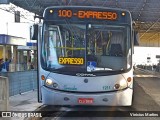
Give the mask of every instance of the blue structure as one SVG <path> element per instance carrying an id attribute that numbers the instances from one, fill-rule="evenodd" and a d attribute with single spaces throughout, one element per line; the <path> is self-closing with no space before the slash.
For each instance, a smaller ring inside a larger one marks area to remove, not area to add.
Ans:
<path id="1" fill-rule="evenodd" d="M 3 34 L 0 34 L 0 44 L 5 45 L 26 45 L 26 39 L 24 38 L 12 36 Z"/>

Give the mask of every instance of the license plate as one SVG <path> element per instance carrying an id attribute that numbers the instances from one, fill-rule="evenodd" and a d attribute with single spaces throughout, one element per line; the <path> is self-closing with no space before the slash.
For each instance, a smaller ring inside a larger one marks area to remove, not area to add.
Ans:
<path id="1" fill-rule="evenodd" d="M 93 98 L 79 98 L 78 101 L 79 104 L 92 104 L 93 102 Z"/>

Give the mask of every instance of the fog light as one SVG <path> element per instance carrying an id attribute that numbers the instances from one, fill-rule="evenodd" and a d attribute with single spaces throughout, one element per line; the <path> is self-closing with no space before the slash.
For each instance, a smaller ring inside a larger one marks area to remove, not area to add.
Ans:
<path id="1" fill-rule="evenodd" d="M 68 97 L 64 97 L 64 100 L 67 101 L 70 99 Z"/>
<path id="2" fill-rule="evenodd" d="M 56 88 L 58 87 L 58 84 L 57 83 L 53 83 L 53 87 Z"/>
<path id="3" fill-rule="evenodd" d="M 48 85 L 52 85 L 53 83 L 54 82 L 50 79 L 46 79 L 46 84 Z"/>
<path id="4" fill-rule="evenodd" d="M 120 85 L 119 84 L 115 84 L 115 87 L 114 85 L 115 89 L 119 89 Z"/>
<path id="5" fill-rule="evenodd" d="M 103 99 L 104 102 L 108 102 L 108 99 L 106 98 Z"/>

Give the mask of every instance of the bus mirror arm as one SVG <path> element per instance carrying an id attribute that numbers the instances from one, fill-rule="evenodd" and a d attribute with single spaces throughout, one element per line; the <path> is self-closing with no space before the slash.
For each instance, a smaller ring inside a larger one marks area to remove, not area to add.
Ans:
<path id="1" fill-rule="evenodd" d="M 136 27 L 136 22 L 134 21 L 132 21 L 132 26 L 135 27 Z"/>
<path id="2" fill-rule="evenodd" d="M 43 19 L 44 21 L 44 17 L 43 16 L 39 16 L 35 15 L 34 17 L 34 21 L 36 18 Z"/>

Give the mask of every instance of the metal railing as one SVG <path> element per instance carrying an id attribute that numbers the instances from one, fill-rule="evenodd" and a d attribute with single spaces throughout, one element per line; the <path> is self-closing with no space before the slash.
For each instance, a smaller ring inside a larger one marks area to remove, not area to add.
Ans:
<path id="1" fill-rule="evenodd" d="M 9 85 L 8 78 L 6 77 L 0 76 L 0 111 L 7 111 L 9 106 Z"/>
<path id="2" fill-rule="evenodd" d="M 6 72 L 0 73 L 1 76 L 4 76 L 8 78 L 9 84 L 9 96 L 13 96 L 19 94 L 33 90 L 36 90 L 37 88 L 37 72 L 36 70 L 32 70 L 30 71 L 26 71 L 10 72 Z"/>

